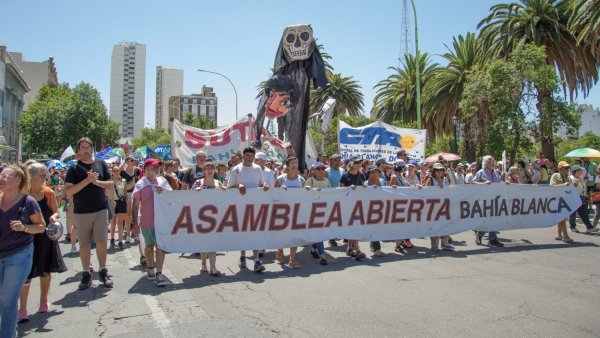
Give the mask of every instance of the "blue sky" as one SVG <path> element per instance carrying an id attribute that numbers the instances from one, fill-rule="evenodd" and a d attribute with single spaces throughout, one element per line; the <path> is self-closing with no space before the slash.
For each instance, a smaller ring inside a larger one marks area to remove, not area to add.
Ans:
<path id="1" fill-rule="evenodd" d="M 113 44 L 122 41 L 135 41 L 147 45 L 146 73 L 145 124 L 154 126 L 156 66 L 172 66 L 184 70 L 184 94 L 199 92 L 202 85 L 213 86 L 219 98 L 219 126 L 235 120 L 235 96 L 229 83 L 221 77 L 195 71 L 200 68 L 223 73 L 233 81 L 238 92 L 239 114 L 256 113 L 256 85 L 269 77 L 279 40 L 286 26 L 303 23 L 312 25 L 315 36 L 333 58 L 330 62 L 337 72 L 354 77 L 363 88 L 366 115 L 370 111 L 375 93 L 374 85 L 391 74 L 387 67 L 397 65 L 400 52 L 402 1 L 309 0 L 301 1 L 242 1 L 230 0 L 208 1 L 107 0 L 103 1 L 49 1 L 3 0 L 0 13 L 0 44 L 6 45 L 10 51 L 22 52 L 28 61 L 38 61 L 54 56 L 60 81 L 74 85 L 82 81 L 89 82 L 100 91 L 105 105 L 109 107 L 110 63 Z M 435 62 L 444 63 L 438 55 L 447 52 L 445 45 L 451 45 L 452 37 L 476 30 L 477 23 L 489 13 L 489 8 L 500 0 L 415 0 L 418 16 L 420 50 L 434 55 Z M 597 84 L 587 98 L 578 101 L 600 107 L 600 90 Z M 409 16 L 411 27 L 415 24 L 411 12 Z M 414 45 L 414 33 L 411 38 Z"/>

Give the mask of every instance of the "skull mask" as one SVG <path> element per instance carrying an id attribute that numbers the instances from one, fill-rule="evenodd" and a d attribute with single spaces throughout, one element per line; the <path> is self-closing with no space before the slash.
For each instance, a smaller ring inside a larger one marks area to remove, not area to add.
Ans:
<path id="1" fill-rule="evenodd" d="M 314 49 L 312 29 L 306 25 L 296 25 L 294 26 L 288 26 L 284 31 L 282 41 L 284 52 L 287 58 L 291 61 L 295 61 L 304 60 L 310 57 Z"/>

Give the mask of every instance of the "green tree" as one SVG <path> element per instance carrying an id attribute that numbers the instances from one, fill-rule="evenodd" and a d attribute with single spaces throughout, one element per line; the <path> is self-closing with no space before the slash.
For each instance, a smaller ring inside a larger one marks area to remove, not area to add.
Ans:
<path id="1" fill-rule="evenodd" d="M 181 119 L 182 124 L 192 126 L 196 128 L 205 129 L 213 129 L 217 127 L 214 121 L 203 115 L 199 116 L 196 115 L 192 112 L 188 112 L 184 114 L 182 121 Z"/>
<path id="2" fill-rule="evenodd" d="M 374 86 L 377 91 L 374 101 L 372 113 L 384 122 L 389 123 L 396 120 L 400 120 L 404 122 L 411 122 L 416 120 L 416 59 L 414 55 L 410 54 L 404 56 L 401 67 L 388 67 L 394 72 L 388 78 L 381 81 Z M 438 66 L 437 63 L 431 63 L 427 52 L 420 55 L 419 61 L 421 92 L 425 88 L 432 74 Z M 428 134 L 431 135 L 435 134 L 435 130 L 428 130 Z"/>
<path id="3" fill-rule="evenodd" d="M 333 116 L 345 115 L 347 111 L 349 115 L 356 116 L 361 115 L 361 112 L 364 110 L 363 95 L 360 90 L 361 88 L 357 81 L 352 79 L 354 77 L 344 77 L 340 73 L 332 74 L 329 77 L 330 86 L 326 88 L 319 88 L 311 91 L 310 100 L 310 108 L 313 113 L 319 110 L 329 97 L 336 99 L 336 104 L 334 109 Z"/>
<path id="4" fill-rule="evenodd" d="M 436 140 L 436 135 L 445 136 L 453 136 L 453 117 L 456 116 L 459 121 L 463 121 L 463 115 L 459 106 L 460 100 L 468 74 L 472 72 L 475 68 L 483 64 L 483 57 L 478 39 L 473 32 L 464 36 L 460 35 L 453 38 L 453 48 L 442 56 L 448 61 L 448 66 L 438 68 L 432 72 L 431 77 L 424 89 L 424 121 L 428 130 L 434 130 L 438 134 L 428 138 L 432 141 Z M 469 139 L 464 139 L 467 141 L 465 145 L 466 151 L 473 154 L 476 144 Z"/>
<path id="5" fill-rule="evenodd" d="M 566 0 L 562 2 L 555 0 L 522 0 L 518 3 L 500 4 L 491 7 L 491 13 L 477 25 L 481 30 L 480 34 L 488 55 L 495 57 L 506 58 L 519 44 L 532 43 L 545 48 L 546 62 L 555 67 L 561 79 L 565 84 L 571 98 L 579 89 L 585 96 L 598 77 L 598 61 L 594 58 L 590 49 L 578 44 L 574 34 L 567 28 L 568 14 Z M 537 110 L 540 112 L 539 119 L 542 149 L 551 159 L 554 155 L 553 134 L 551 117 L 543 114 L 545 101 L 552 93 L 538 90 Z"/>
<path id="6" fill-rule="evenodd" d="M 596 60 L 600 60 L 600 0 L 573 0 L 569 1 L 566 1 L 568 7 L 569 19 L 569 29 L 573 32 L 577 39 L 578 44 L 590 49 Z"/>
<path id="7" fill-rule="evenodd" d="M 63 150 L 70 145 L 75 146 L 77 141 L 84 136 L 90 137 L 97 146 L 103 141 L 109 144 L 114 144 L 119 140 L 118 124 L 108 118 L 105 107 L 101 100 L 99 92 L 88 83 L 82 82 L 72 89 L 66 84 L 53 88 L 45 86 L 41 88 L 36 98 L 22 115 L 19 124 L 25 142 L 30 150 L 34 150 L 40 153 L 45 153 L 54 158 L 60 156 Z"/>
<path id="8" fill-rule="evenodd" d="M 167 131 L 161 128 L 152 129 L 150 128 L 144 128 L 141 133 L 140 137 L 132 139 L 133 150 L 143 146 L 147 146 L 153 150 L 157 145 L 167 145 L 171 144 L 171 137 Z"/>
<path id="9" fill-rule="evenodd" d="M 578 116 L 572 113 L 570 108 L 558 94 L 560 83 L 553 66 L 547 64 L 544 48 L 533 45 L 519 46 L 509 56 L 508 60 L 497 59 L 487 65 L 485 69 L 476 71 L 468 77 L 461 100 L 460 105 L 466 119 L 475 119 L 483 131 L 476 135 L 466 133 L 465 138 L 474 139 L 480 146 L 480 155 L 491 154 L 497 157 L 505 150 L 509 151 L 508 157 L 511 163 L 515 161 L 518 151 L 530 151 L 534 148 L 530 141 L 531 137 L 540 137 L 536 127 L 540 115 L 548 116 L 552 122 L 552 128 L 557 129 L 561 126 L 574 127 Z M 540 92 L 547 93 L 542 101 L 541 112 L 537 112 Z M 486 104 L 488 114 L 482 117 L 480 109 L 483 104 Z"/>
<path id="10" fill-rule="evenodd" d="M 598 150 L 600 149 L 600 136 L 596 135 L 591 132 L 588 132 L 582 136 L 578 138 L 572 139 L 566 139 L 564 140 L 557 136 L 557 157 L 562 160 L 572 160 L 574 159 L 565 158 L 564 155 L 573 150 L 586 147 Z"/>

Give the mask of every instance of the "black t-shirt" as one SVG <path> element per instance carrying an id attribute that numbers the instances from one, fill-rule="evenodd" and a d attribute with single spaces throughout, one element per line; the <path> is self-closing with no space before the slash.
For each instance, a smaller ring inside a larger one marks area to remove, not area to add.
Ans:
<path id="1" fill-rule="evenodd" d="M 365 175 L 361 172 L 359 172 L 355 175 L 351 174 L 350 172 L 346 172 L 341 178 L 340 180 L 340 184 L 342 184 L 346 187 L 353 185 L 358 186 L 363 185 L 363 184 L 366 180 L 366 179 Z"/>
<path id="2" fill-rule="evenodd" d="M 139 168 L 135 167 L 133 169 L 133 176 L 129 175 L 126 170 L 122 170 L 120 173 L 120 177 L 121 177 L 126 180 L 126 187 L 127 192 L 133 192 L 135 185 L 139 179 L 140 177 L 141 171 Z"/>
<path id="3" fill-rule="evenodd" d="M 204 176 L 203 168 L 200 168 L 196 166 L 194 166 L 186 169 L 183 174 L 183 177 L 181 181 L 187 184 L 188 184 L 188 189 L 191 189 L 192 184 L 197 180 L 202 179 Z"/>
<path id="4" fill-rule="evenodd" d="M 104 189 L 95 185 L 90 183 L 77 193 L 73 195 L 74 207 L 74 213 L 78 214 L 89 213 L 93 213 L 108 208 L 107 201 Z M 78 161 L 68 169 L 65 180 L 65 183 L 77 184 L 87 178 L 87 173 L 90 169 L 99 174 L 98 179 L 100 181 L 107 181 L 111 179 L 111 174 L 107 164 L 102 159 L 95 159 L 92 164 L 88 164 Z"/>

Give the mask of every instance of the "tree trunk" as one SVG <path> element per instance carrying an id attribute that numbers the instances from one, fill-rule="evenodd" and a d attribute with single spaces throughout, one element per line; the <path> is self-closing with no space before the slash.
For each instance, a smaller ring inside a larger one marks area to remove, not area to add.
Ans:
<path id="1" fill-rule="evenodd" d="M 476 161 L 476 143 L 472 125 L 474 116 L 473 116 L 468 119 L 464 120 L 463 143 L 464 151 L 464 155 L 466 159 L 469 163 Z"/>
<path id="2" fill-rule="evenodd" d="M 547 158 L 555 161 L 554 145 L 553 140 L 553 125 L 551 117 L 551 112 L 545 102 L 549 97 L 549 93 L 543 91 L 538 89 L 538 100 L 536 106 L 539 116 L 541 143 L 541 149 Z"/>

